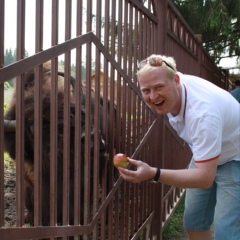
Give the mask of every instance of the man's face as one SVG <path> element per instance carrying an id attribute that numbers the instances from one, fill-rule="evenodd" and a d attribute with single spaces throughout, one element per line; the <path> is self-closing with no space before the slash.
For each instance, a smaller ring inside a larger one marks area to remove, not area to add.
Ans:
<path id="1" fill-rule="evenodd" d="M 179 77 L 176 73 L 175 79 L 169 79 L 166 75 L 162 68 L 157 68 L 148 73 L 138 77 L 139 82 L 142 95 L 146 103 L 158 113 L 158 114 L 163 115 L 170 113 L 175 116 L 179 113 L 181 106 L 181 89 Z"/>

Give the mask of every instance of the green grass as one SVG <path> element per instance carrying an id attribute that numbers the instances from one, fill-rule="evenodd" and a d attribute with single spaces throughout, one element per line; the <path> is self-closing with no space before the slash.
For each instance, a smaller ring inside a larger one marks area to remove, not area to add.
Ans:
<path id="1" fill-rule="evenodd" d="M 165 240 L 171 240 L 178 239 L 181 237 L 186 235 L 186 232 L 184 228 L 183 227 L 183 221 L 184 203 L 185 197 L 183 197 L 177 208 L 167 224 L 163 232 L 162 239 Z"/>

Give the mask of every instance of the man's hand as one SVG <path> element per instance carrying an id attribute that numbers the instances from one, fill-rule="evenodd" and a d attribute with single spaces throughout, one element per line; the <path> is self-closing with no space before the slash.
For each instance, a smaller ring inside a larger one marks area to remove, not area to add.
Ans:
<path id="1" fill-rule="evenodd" d="M 118 167 L 119 172 L 123 178 L 127 181 L 134 183 L 140 183 L 140 182 L 153 179 L 156 173 L 156 168 L 152 167 L 151 167 L 146 163 L 139 160 L 136 160 L 128 158 L 128 162 L 132 165 L 136 167 L 136 170 L 130 170 Z"/>

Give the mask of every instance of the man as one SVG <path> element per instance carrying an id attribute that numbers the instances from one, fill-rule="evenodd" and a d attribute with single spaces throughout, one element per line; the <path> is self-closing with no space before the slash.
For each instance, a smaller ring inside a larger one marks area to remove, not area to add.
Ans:
<path id="1" fill-rule="evenodd" d="M 240 104 L 240 80 L 236 80 L 235 82 L 235 86 L 236 88 L 230 92 L 233 96 L 235 99 L 236 97 L 236 99 Z"/>
<path id="2" fill-rule="evenodd" d="M 214 228 L 215 240 L 240 240 L 240 106 L 230 93 L 216 86 L 210 82 L 195 76 L 187 75 L 182 74 L 176 70 L 176 64 L 173 58 L 159 55 L 153 55 L 139 63 L 137 75 L 142 94 L 145 102 L 159 114 L 168 116 L 170 124 L 177 131 L 178 135 L 186 141 L 189 145 L 193 154 L 193 158 L 188 169 L 177 170 L 161 169 L 150 166 L 146 163 L 128 158 L 129 162 L 136 167 L 136 171 L 132 171 L 127 169 L 119 168 L 119 172 L 125 180 L 135 183 L 153 179 L 158 182 L 179 187 L 186 188 L 186 194 L 184 218 L 184 225 L 188 232 L 189 240 L 208 240 L 213 239 L 210 227 L 214 220 Z"/>

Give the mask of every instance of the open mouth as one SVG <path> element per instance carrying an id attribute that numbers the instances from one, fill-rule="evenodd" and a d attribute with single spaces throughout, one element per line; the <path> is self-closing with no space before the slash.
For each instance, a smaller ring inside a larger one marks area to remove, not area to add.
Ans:
<path id="1" fill-rule="evenodd" d="M 154 106 L 162 106 L 163 105 L 165 101 L 163 100 L 161 100 L 152 104 L 156 105 Z"/>

